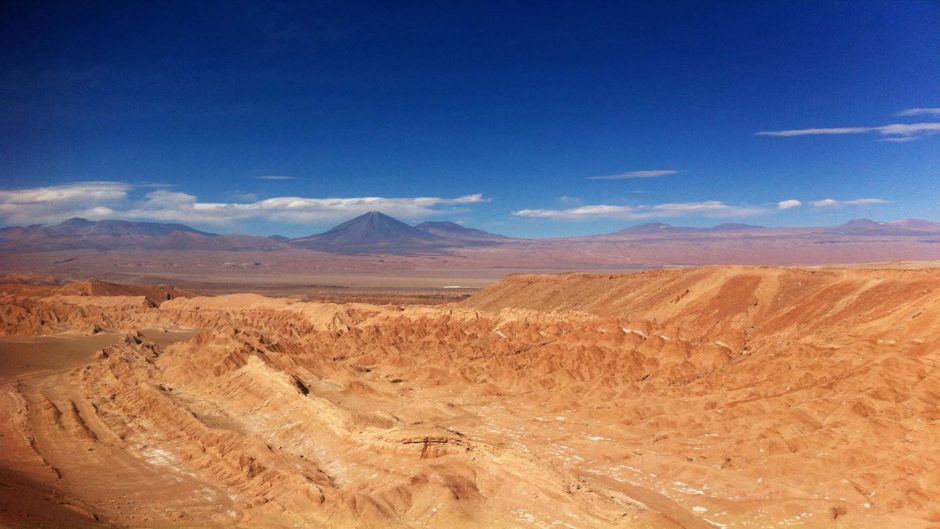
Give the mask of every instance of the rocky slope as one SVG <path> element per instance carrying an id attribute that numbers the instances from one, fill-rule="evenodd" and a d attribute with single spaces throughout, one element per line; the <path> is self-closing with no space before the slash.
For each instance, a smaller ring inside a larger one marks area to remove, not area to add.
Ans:
<path id="1" fill-rule="evenodd" d="M 114 340 L 80 367 L 3 377 L 1 396 L 0 521 L 16 527 L 130 525 L 137 527 L 494 527 L 751 528 L 755 527 L 938 528 L 940 487 L 940 270 L 710 267 L 610 275 L 513 276 L 457 305 L 432 307 L 310 303 L 245 294 L 138 304 L 133 297 L 53 296 L 23 298 L 0 312 L 2 327 L 16 334 L 61 333 L 80 346 L 93 330 Z"/>

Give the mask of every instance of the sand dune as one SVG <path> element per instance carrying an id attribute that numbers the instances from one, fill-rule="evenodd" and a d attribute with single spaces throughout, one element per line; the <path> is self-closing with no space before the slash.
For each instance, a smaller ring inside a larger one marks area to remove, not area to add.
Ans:
<path id="1" fill-rule="evenodd" d="M 432 307 L 317 303 L 244 294 L 147 302 L 146 296 L 76 296 L 70 291 L 23 294 L 0 305 L 0 329 L 8 335 L 57 335 L 29 340 L 73 340 L 77 351 L 101 335 L 115 338 L 74 367 L 4 370 L 0 395 L 0 522 L 13 527 L 105 526 L 164 527 L 384 527 L 752 528 L 757 527 L 940 528 L 940 357 L 940 269 L 852 268 L 707 267 L 608 275 L 514 275 L 460 303 Z M 0 354 L 29 356 L 17 336 L 0 340 Z"/>

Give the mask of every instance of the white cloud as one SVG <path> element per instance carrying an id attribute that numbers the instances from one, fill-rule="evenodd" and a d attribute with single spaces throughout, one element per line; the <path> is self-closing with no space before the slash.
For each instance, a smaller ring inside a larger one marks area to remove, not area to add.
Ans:
<path id="1" fill-rule="evenodd" d="M 156 192 L 149 193 L 144 202 L 123 213 L 125 217 L 208 224 L 221 224 L 250 219 L 263 219 L 274 222 L 300 224 L 342 219 L 375 210 L 394 216 L 408 218 L 420 218 L 442 213 L 442 207 L 479 203 L 487 201 L 480 193 L 454 198 L 425 197 L 405 198 L 366 197 L 342 198 L 275 197 L 253 202 L 233 203 L 198 202 L 194 196 L 183 193 Z"/>
<path id="2" fill-rule="evenodd" d="M 778 209 L 782 210 L 796 208 L 802 206 L 802 202 L 798 200 L 792 199 L 788 199 L 790 200 L 785 200 L 778 202 Z"/>
<path id="3" fill-rule="evenodd" d="M 591 176 L 586 178 L 590 180 L 618 180 L 633 179 L 656 178 L 676 174 L 680 172 L 677 170 L 672 170 L 661 169 L 657 170 L 648 170 L 630 171 L 613 175 Z"/>
<path id="4" fill-rule="evenodd" d="M 940 116 L 940 108 L 911 108 L 900 112 L 896 115 L 901 117 L 918 116 L 926 115 L 931 116 Z"/>
<path id="5" fill-rule="evenodd" d="M 877 127 L 875 130 L 881 134 L 889 136 L 912 137 L 925 133 L 934 133 L 940 131 L 940 123 L 932 122 L 925 123 L 901 124 L 894 124 Z"/>
<path id="6" fill-rule="evenodd" d="M 586 220 L 602 218 L 613 218 L 635 220 L 690 216 L 721 217 L 747 217 L 761 214 L 766 212 L 763 208 L 748 206 L 740 206 L 730 205 L 720 201 L 703 201 L 701 202 L 669 203 L 650 205 L 624 206 L 612 205 L 590 205 L 564 209 L 524 209 L 513 212 L 513 216 L 533 218 L 547 218 L 567 220 Z"/>
<path id="7" fill-rule="evenodd" d="M 41 204 L 68 202 L 78 199 L 99 200 L 110 200 L 124 198 L 130 186 L 126 184 L 111 182 L 84 182 L 80 183 L 12 190 L 0 190 L 0 202 L 5 203 L 28 204 Z"/>
<path id="8" fill-rule="evenodd" d="M 923 123 L 901 124 L 892 124 L 874 127 L 815 128 L 756 132 L 757 136 L 790 137 L 813 135 L 837 135 L 875 133 L 886 137 L 881 141 L 892 141 L 896 142 L 909 141 L 931 134 L 940 132 L 940 123 L 931 122 Z"/>
<path id="9" fill-rule="evenodd" d="M 279 175 L 264 175 L 262 176 L 254 176 L 253 178 L 261 180 L 275 181 L 294 180 L 297 179 L 293 176 Z"/>
<path id="10" fill-rule="evenodd" d="M 389 198 L 383 197 L 321 198 L 297 197 L 279 197 L 243 202 L 200 202 L 196 196 L 186 193 L 161 189 L 147 193 L 142 200 L 130 200 L 129 193 L 133 186 L 112 182 L 91 182 L 85 183 L 14 190 L 0 191 L 0 219 L 9 224 L 51 223 L 77 216 L 93 219 L 114 218 L 167 221 L 200 224 L 222 224 L 254 219 L 297 224 L 341 220 L 373 210 L 404 218 L 420 218 L 458 210 L 463 206 L 489 201 L 481 194 L 471 194 L 454 198 L 422 197 Z"/>
<path id="11" fill-rule="evenodd" d="M 0 218 L 10 224 L 50 223 L 78 216 L 93 219 L 109 217 L 115 213 L 112 208 L 127 198 L 131 185 L 115 182 L 82 182 L 70 184 L 10 190 L 0 190 Z"/>
<path id="12" fill-rule="evenodd" d="M 186 193 L 162 190 L 150 192 L 146 194 L 147 199 L 145 203 L 150 207 L 162 209 L 167 208 L 176 208 L 188 206 L 196 203 L 198 199 L 194 196 Z"/>
<path id="13" fill-rule="evenodd" d="M 862 198 L 852 200 L 844 201 L 843 204 L 860 206 L 886 204 L 890 202 L 884 199 L 872 198 Z"/>
<path id="14" fill-rule="evenodd" d="M 897 137 L 882 138 L 876 141 L 883 142 L 902 143 L 914 141 L 918 140 L 920 138 L 917 136 L 900 136 Z"/>
<path id="15" fill-rule="evenodd" d="M 827 199 L 819 200 L 812 202 L 812 205 L 816 207 L 823 208 L 838 207 L 843 205 L 858 206 L 863 206 L 885 204 L 890 203 L 890 201 L 877 198 L 864 198 L 849 200 L 838 200 L 829 198 Z"/>
<path id="16" fill-rule="evenodd" d="M 867 133 L 876 129 L 869 127 L 843 127 L 841 128 L 815 128 L 787 130 L 769 131 L 760 131 L 755 134 L 759 136 L 790 137 L 809 135 L 834 135 Z"/>

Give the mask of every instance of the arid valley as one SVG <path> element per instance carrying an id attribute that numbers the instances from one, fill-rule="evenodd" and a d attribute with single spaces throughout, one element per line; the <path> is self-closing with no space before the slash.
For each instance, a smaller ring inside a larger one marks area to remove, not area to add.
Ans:
<path id="1" fill-rule="evenodd" d="M 922 262 L 889 266 L 803 267 L 716 266 L 631 273 L 512 275 L 460 301 L 435 304 L 328 303 L 248 294 L 197 296 L 172 287 L 128 286 L 86 281 L 52 285 L 21 277 L 2 286 L 2 401 L 0 405 L 0 522 L 9 527 L 496 527 L 751 528 L 755 527 L 940 528 L 940 414 L 940 332 L 940 270 Z"/>
<path id="2" fill-rule="evenodd" d="M 519 1 L 384 2 L 373 0 L 0 2 L 0 529 L 940 529 L 940 0 L 697 1 L 693 0 L 551 2 Z"/>

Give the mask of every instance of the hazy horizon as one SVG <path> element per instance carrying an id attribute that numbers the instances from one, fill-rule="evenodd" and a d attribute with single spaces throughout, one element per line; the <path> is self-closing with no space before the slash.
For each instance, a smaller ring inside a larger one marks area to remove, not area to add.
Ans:
<path id="1" fill-rule="evenodd" d="M 827 228 L 842 226 L 848 223 L 872 221 L 881 224 L 896 224 L 908 221 L 927 221 L 940 227 L 940 223 L 925 219 L 906 218 L 878 221 L 865 217 L 856 217 L 836 225 L 798 226 L 770 226 L 745 222 L 725 221 L 717 221 L 711 224 L 698 225 L 694 226 L 676 223 L 657 221 L 648 221 L 632 222 L 610 232 L 600 232 L 567 236 L 571 237 L 602 235 L 632 228 L 641 228 L 645 226 L 668 226 L 681 229 L 696 229 L 705 230 L 727 226 L 748 226 L 756 228 L 772 229 Z M 214 231 L 210 228 L 205 230 L 198 229 L 183 223 L 155 220 L 134 220 L 115 218 L 88 219 L 83 217 L 71 217 L 58 223 L 42 224 L 33 224 L 41 226 L 52 226 L 77 220 L 90 222 L 113 221 L 175 225 L 179 224 L 201 232 L 224 235 L 249 235 L 236 231 L 230 231 L 222 230 Z M 456 224 L 464 228 L 477 229 L 474 225 L 459 221 L 455 222 L 449 219 L 425 219 L 411 222 L 388 215 L 387 216 L 412 226 L 418 226 L 424 223 L 451 223 Z M 375 213 L 387 215 L 379 210 L 373 210 L 346 219 L 342 219 L 316 233 L 309 233 L 305 235 L 316 235 L 330 230 L 348 222 L 364 218 Z M 556 238 L 565 236 L 547 236 L 518 237 L 518 238 L 535 240 Z M 256 234 L 263 237 L 284 237 L 281 233 Z M 0 226 L 0 228 L 28 227 L 30 226 Z M 504 235 L 496 232 L 489 232 L 495 235 Z"/>

